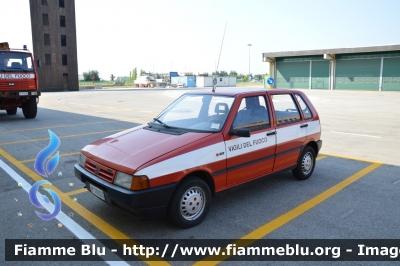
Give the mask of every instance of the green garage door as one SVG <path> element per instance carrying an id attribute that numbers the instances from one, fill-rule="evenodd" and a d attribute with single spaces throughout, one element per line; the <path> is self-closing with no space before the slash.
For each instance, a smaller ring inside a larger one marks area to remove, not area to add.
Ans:
<path id="1" fill-rule="evenodd" d="M 354 90 L 379 90 L 380 69 L 381 63 L 381 59 L 363 59 L 359 60 L 336 60 L 336 76 L 335 88 L 341 90 L 339 89 L 347 90 L 345 89 Z"/>
<path id="2" fill-rule="evenodd" d="M 400 58 L 386 58 L 384 59 L 383 68 L 383 75 L 382 90 L 389 90 L 400 91 Z"/>
<path id="3" fill-rule="evenodd" d="M 312 76 L 311 74 L 312 80 L 312 89 L 329 89 L 329 69 L 330 61 L 312 61 Z"/>
<path id="4" fill-rule="evenodd" d="M 309 77 L 310 61 L 304 61 L 302 62 L 276 62 L 276 69 L 277 73 L 276 78 L 276 88 L 309 88 Z"/>

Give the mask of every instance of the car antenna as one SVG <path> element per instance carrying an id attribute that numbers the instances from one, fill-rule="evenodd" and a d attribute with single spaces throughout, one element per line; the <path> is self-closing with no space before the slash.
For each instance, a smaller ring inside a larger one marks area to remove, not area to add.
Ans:
<path id="1" fill-rule="evenodd" d="M 220 57 L 222 50 L 223 43 L 226 29 L 227 23 L 226 21 L 225 29 L 224 30 L 223 37 L 221 45 L 221 49 L 220 50 L 218 62 L 215 74 L 217 74 L 218 69 L 219 65 Z M 215 92 L 216 89 L 217 79 L 215 76 L 213 79 L 213 88 L 212 92 Z"/>

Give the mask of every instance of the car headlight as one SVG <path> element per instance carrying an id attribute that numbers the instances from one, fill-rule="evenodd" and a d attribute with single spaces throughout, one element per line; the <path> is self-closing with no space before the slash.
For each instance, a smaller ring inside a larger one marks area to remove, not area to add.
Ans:
<path id="1" fill-rule="evenodd" d="M 147 176 L 135 176 L 131 175 L 121 172 L 117 171 L 116 175 L 114 179 L 114 184 L 127 189 L 134 190 L 141 190 L 149 187 L 149 180 Z"/>
<path id="2" fill-rule="evenodd" d="M 88 157 L 84 156 L 81 152 L 80 154 L 79 161 L 79 165 L 84 168 L 85 168 L 86 158 Z"/>

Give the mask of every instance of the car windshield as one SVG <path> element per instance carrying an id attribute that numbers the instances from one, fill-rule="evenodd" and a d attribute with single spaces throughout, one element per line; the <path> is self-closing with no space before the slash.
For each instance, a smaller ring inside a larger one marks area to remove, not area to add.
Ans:
<path id="1" fill-rule="evenodd" d="M 1 51 L 0 54 L 0 71 L 7 72 L 15 72 L 20 71 L 29 72 L 33 72 L 33 68 L 32 61 L 30 54 L 26 53 L 21 53 L 9 52 Z"/>
<path id="2" fill-rule="evenodd" d="M 235 98 L 230 96 L 206 95 L 189 94 L 182 96 L 178 99 L 165 110 L 161 114 L 154 123 L 158 123 L 162 122 L 165 127 L 172 127 L 196 131 L 216 132 L 221 130 L 225 122 Z"/>

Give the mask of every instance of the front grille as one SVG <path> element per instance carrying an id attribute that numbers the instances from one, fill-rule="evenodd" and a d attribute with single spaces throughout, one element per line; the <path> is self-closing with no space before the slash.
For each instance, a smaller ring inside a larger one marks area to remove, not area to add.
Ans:
<path id="1" fill-rule="evenodd" d="M 29 90 L 36 89 L 36 83 L 35 79 L 12 79 L 4 80 L 6 79 L 1 79 L 0 82 L 0 90 L 6 90 L 10 91 L 17 90 Z M 14 84 L 13 86 L 8 85 L 11 83 L 15 83 Z"/>
<path id="2" fill-rule="evenodd" d="M 108 182 L 112 183 L 116 173 L 116 170 L 110 168 L 94 161 L 88 158 L 87 157 L 85 165 L 85 169 L 96 176 Z"/>

